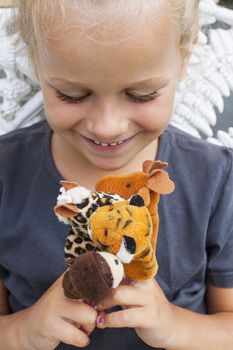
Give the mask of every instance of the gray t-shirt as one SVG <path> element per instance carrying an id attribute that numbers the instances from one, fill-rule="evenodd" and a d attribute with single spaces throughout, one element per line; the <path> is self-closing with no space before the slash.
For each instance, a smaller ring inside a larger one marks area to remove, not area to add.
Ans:
<path id="1" fill-rule="evenodd" d="M 177 188 L 173 194 L 162 196 L 159 204 L 160 224 L 157 251 L 159 270 L 156 278 L 169 300 L 182 307 L 198 312 L 205 313 L 205 287 L 207 283 L 221 287 L 233 287 L 233 191 L 232 150 L 208 144 L 206 141 L 196 139 L 173 127 L 169 126 L 160 138 L 158 159 L 170 163 L 167 169 Z M 66 268 L 63 249 L 68 227 L 58 221 L 53 210 L 59 190 L 61 177 L 56 168 L 52 158 L 50 149 L 51 131 L 46 122 L 41 122 L 28 128 L 16 131 L 0 138 L 0 276 L 9 292 L 9 303 L 11 311 L 15 312 L 31 305 L 40 297 Z M 88 350 L 123 350 L 134 349 L 141 350 L 152 349 L 139 339 L 133 329 L 106 329 L 104 330 L 94 330 Z M 70 350 L 75 348 L 61 344 L 59 350 Z"/>

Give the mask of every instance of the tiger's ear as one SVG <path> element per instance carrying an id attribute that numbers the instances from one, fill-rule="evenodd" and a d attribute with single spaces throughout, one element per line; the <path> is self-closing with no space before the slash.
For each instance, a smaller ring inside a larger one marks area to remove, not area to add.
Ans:
<path id="1" fill-rule="evenodd" d="M 78 183 L 69 181 L 62 180 L 61 182 L 60 180 L 60 183 L 62 186 L 66 191 L 78 186 Z"/>
<path id="2" fill-rule="evenodd" d="M 54 210 L 56 215 L 66 218 L 71 218 L 76 216 L 79 212 L 79 211 L 76 205 L 72 204 L 63 204 L 55 206 Z"/>
<path id="3" fill-rule="evenodd" d="M 168 194 L 173 192 L 175 187 L 174 183 L 169 177 L 168 173 L 166 171 L 159 169 L 155 169 L 149 176 L 146 185 L 147 188 L 157 193 L 162 194 Z"/>

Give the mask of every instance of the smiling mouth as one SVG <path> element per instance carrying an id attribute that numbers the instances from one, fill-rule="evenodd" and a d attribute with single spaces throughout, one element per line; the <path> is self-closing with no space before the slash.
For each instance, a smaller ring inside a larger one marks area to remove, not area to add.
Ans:
<path id="1" fill-rule="evenodd" d="M 113 143 L 104 143 L 93 140 L 92 141 L 97 145 L 99 145 L 105 147 L 113 147 L 121 144 L 125 141 L 121 141 Z"/>
<path id="2" fill-rule="evenodd" d="M 135 135 L 132 136 L 124 140 L 119 141 L 111 143 L 106 143 L 91 139 L 84 136 L 83 136 L 87 141 L 91 142 L 97 146 L 100 146 L 105 148 L 112 147 L 116 147 L 121 145 L 127 142 L 133 138 L 134 138 Z"/>

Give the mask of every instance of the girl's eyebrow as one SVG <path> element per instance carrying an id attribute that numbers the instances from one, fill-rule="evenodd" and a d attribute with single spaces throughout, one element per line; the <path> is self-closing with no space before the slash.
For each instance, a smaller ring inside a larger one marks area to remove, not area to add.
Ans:
<path id="1" fill-rule="evenodd" d="M 165 86 L 169 84 L 170 80 L 168 78 L 160 77 L 153 77 L 155 78 L 146 79 L 136 82 L 130 84 L 127 86 L 132 87 L 136 86 L 139 87 L 140 85 L 144 86 L 149 85 L 153 85 L 153 87 L 155 87 L 160 88 Z"/>
<path id="2" fill-rule="evenodd" d="M 80 87 L 84 87 L 84 84 L 81 83 L 76 81 L 64 79 L 65 78 L 50 77 L 52 78 L 48 78 L 48 81 L 52 83 L 62 83 L 72 85 L 75 87 L 80 86 Z"/>
<path id="3" fill-rule="evenodd" d="M 139 80 L 141 81 L 137 81 L 128 85 L 130 87 L 136 85 L 138 86 L 141 85 L 154 84 L 164 86 L 168 84 L 169 83 L 169 79 L 168 78 L 160 77 L 154 77 L 154 78 Z"/>
<path id="4" fill-rule="evenodd" d="M 147 85 L 152 85 L 158 88 L 161 88 L 169 84 L 170 80 L 168 78 L 157 76 L 159 77 L 155 77 L 148 79 L 146 79 L 139 81 L 131 83 L 128 86 L 129 88 L 134 87 L 140 87 L 141 84 L 143 87 Z M 61 83 L 73 86 L 74 87 L 81 87 L 85 88 L 86 86 L 83 84 L 79 82 L 62 78 L 54 77 L 48 78 L 48 80 L 52 83 Z"/>

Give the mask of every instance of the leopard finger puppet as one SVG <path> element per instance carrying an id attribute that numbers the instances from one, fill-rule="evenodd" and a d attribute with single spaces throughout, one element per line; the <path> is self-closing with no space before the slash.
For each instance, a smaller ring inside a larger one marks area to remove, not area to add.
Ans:
<path id="1" fill-rule="evenodd" d="M 61 188 L 57 200 L 57 204 L 54 209 L 55 213 L 59 220 L 63 222 L 69 226 L 69 232 L 66 239 L 65 246 L 65 260 L 70 266 L 76 257 L 87 252 L 99 250 L 93 243 L 87 232 L 87 224 L 90 217 L 95 210 L 99 207 L 125 200 L 118 195 L 110 195 L 102 192 L 92 191 L 82 186 L 80 186 L 75 182 L 61 181 Z"/>

